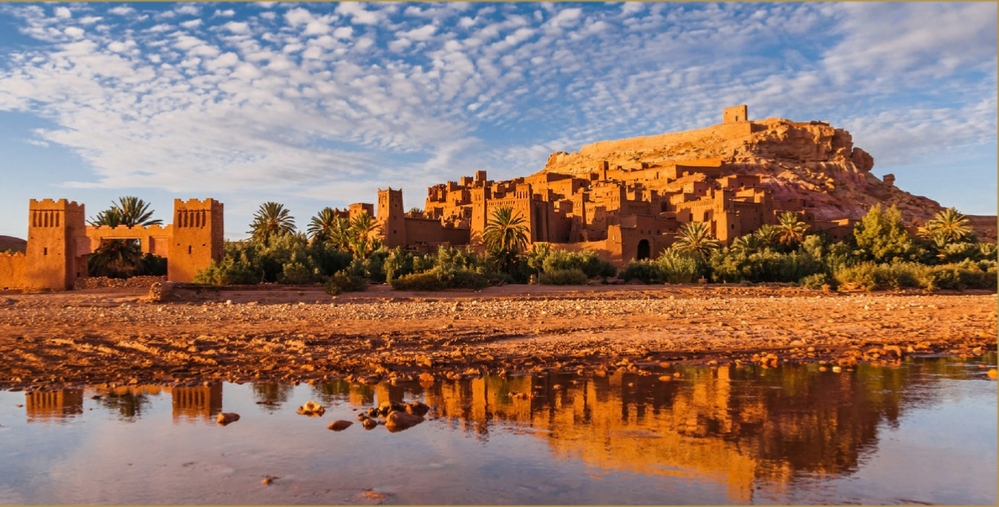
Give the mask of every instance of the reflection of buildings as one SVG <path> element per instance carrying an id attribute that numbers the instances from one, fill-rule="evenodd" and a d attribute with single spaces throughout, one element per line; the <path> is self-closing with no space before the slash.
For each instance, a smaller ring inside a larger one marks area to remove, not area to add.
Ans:
<path id="1" fill-rule="evenodd" d="M 425 392 L 426 400 L 442 418 L 485 437 L 496 420 L 529 427 L 557 453 L 602 468 L 650 474 L 712 478 L 726 484 L 731 502 L 752 502 L 754 482 L 767 481 L 770 491 L 780 491 L 796 473 L 841 474 L 855 470 L 864 451 L 876 443 L 879 422 L 897 417 L 906 380 L 899 370 L 889 374 L 860 367 L 855 375 L 819 375 L 802 367 L 766 371 L 762 378 L 757 370 L 722 368 L 712 369 L 689 368 L 680 381 L 660 382 L 657 377 L 620 373 L 603 378 L 583 378 L 568 374 L 543 377 L 488 378 L 438 384 Z M 535 393 L 534 399 L 509 396 L 513 393 Z"/>
<path id="2" fill-rule="evenodd" d="M 222 411 L 222 383 L 216 383 L 209 386 L 189 387 L 175 387 L 171 390 L 173 414 L 174 422 L 184 419 L 194 420 L 201 419 L 210 420 Z"/>
<path id="3" fill-rule="evenodd" d="M 61 389 L 50 391 L 38 391 L 25 394 L 25 405 L 28 423 L 58 421 L 70 416 L 82 414 L 83 410 L 83 389 Z"/>

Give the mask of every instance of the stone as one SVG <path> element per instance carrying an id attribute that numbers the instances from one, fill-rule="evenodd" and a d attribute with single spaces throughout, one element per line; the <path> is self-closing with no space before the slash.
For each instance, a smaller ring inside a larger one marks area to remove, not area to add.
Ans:
<path id="1" fill-rule="evenodd" d="M 301 415 L 305 415 L 311 417 L 321 417 L 325 412 L 325 408 L 317 402 L 311 400 L 298 408 L 297 413 Z"/>
<path id="2" fill-rule="evenodd" d="M 423 422 L 424 418 L 420 416 L 401 411 L 392 411 L 387 415 L 385 425 L 389 432 L 396 432 L 404 430 Z"/>
<path id="3" fill-rule="evenodd" d="M 405 411 L 408 413 L 419 416 L 425 416 L 429 412 L 430 408 L 429 406 L 419 401 L 415 401 L 405 405 Z"/>
<path id="4" fill-rule="evenodd" d="M 239 420 L 240 416 L 235 413 L 224 413 L 219 413 L 219 414 L 216 420 L 217 424 L 224 426 L 230 424 Z"/>
<path id="5" fill-rule="evenodd" d="M 997 379 L 997 376 L 999 376 L 999 371 L 998 373 L 996 369 L 991 369 L 987 372 L 987 376 L 992 379 Z"/>
<path id="6" fill-rule="evenodd" d="M 346 429 L 353 424 L 351 421 L 341 420 L 337 420 L 328 425 L 327 429 L 338 432 Z"/>
<path id="7" fill-rule="evenodd" d="M 362 421 L 362 425 L 365 430 L 370 430 L 378 426 L 378 422 L 373 419 L 367 418 Z"/>

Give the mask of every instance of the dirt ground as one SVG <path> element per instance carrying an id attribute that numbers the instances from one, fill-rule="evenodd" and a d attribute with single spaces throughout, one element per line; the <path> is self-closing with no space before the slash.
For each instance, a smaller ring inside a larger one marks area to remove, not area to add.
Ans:
<path id="1" fill-rule="evenodd" d="M 653 376 L 668 373 L 670 364 L 685 363 L 777 366 L 789 362 L 818 362 L 848 370 L 859 362 L 891 363 L 909 355 L 952 355 L 972 357 L 997 347 L 997 298 L 995 293 L 930 294 L 912 293 L 839 294 L 806 289 L 727 286 L 614 286 L 583 287 L 507 286 L 482 290 L 423 293 L 392 291 L 388 286 L 373 286 L 369 291 L 332 297 L 319 290 L 281 287 L 229 290 L 177 290 L 175 302 L 153 303 L 146 289 L 99 289 L 31 294 L 0 292 L 0 389 L 35 389 L 96 383 L 133 384 L 191 384 L 222 380 L 234 382 L 260 381 L 307 382 L 340 378 L 369 383 L 547 371 L 567 371 L 597 375 L 622 368 Z"/>

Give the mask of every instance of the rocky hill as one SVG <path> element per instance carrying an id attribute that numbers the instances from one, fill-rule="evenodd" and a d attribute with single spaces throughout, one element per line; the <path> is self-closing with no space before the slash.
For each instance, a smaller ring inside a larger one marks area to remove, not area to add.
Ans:
<path id="1" fill-rule="evenodd" d="M 24 252 L 26 248 L 26 241 L 19 238 L 8 236 L 0 235 L 0 252 L 10 251 L 19 252 Z"/>
<path id="2" fill-rule="evenodd" d="M 894 176 L 887 174 L 883 180 L 870 173 L 874 165 L 874 158 L 862 149 L 854 147 L 852 137 L 846 130 L 833 127 L 824 122 L 796 122 L 785 119 L 769 118 L 761 121 L 725 123 L 697 130 L 612 141 L 603 141 L 584 146 L 578 153 L 557 152 L 551 155 L 543 171 L 570 174 L 589 173 L 604 159 L 612 167 L 635 168 L 708 158 L 720 158 L 724 163 L 728 173 L 758 175 L 777 199 L 803 199 L 815 204 L 814 215 L 819 221 L 845 218 L 860 219 L 875 202 L 886 206 L 897 205 L 908 225 L 917 227 L 943 208 L 937 201 L 903 191 L 894 185 Z M 977 216 L 971 221 L 981 239 L 996 240 L 996 216 Z"/>

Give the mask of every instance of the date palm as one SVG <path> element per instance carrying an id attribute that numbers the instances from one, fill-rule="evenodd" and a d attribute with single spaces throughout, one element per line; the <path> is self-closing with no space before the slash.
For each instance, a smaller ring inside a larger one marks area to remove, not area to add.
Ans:
<path id="1" fill-rule="evenodd" d="M 762 240 L 754 234 L 748 234 L 734 239 L 730 247 L 730 250 L 737 253 L 742 253 L 748 255 L 756 252 L 762 249 Z"/>
<path id="2" fill-rule="evenodd" d="M 800 243 L 803 239 L 804 235 L 808 228 L 807 224 L 800 220 L 799 216 L 795 213 L 791 212 L 785 212 L 778 217 L 777 234 L 777 240 L 780 244 L 788 247 L 792 247 Z"/>
<path id="3" fill-rule="evenodd" d="M 150 204 L 134 196 L 119 197 L 117 204 L 113 201 L 110 208 L 100 212 L 90 221 L 90 225 L 115 227 L 122 225 L 128 227 L 158 225 L 162 225 L 162 219 L 152 219 L 154 211 L 149 209 Z"/>
<path id="4" fill-rule="evenodd" d="M 514 214 L 512 207 L 500 207 L 493 213 L 491 218 L 483 230 L 482 237 L 487 250 L 500 259 L 506 269 L 510 267 L 518 254 L 524 250 L 529 242 L 527 234 L 529 228 L 520 213 Z"/>
<path id="5" fill-rule="evenodd" d="M 366 259 L 372 249 L 373 242 L 371 236 L 375 234 L 380 230 L 380 226 L 371 215 L 365 212 L 357 215 L 350 220 L 349 235 L 349 242 L 356 258 Z"/>
<path id="6" fill-rule="evenodd" d="M 252 234 L 252 239 L 259 242 L 266 242 L 270 237 L 295 232 L 295 227 L 294 218 L 290 215 L 290 211 L 282 204 L 274 202 L 265 202 L 258 209 L 250 225 L 251 229 L 248 233 Z"/>
<path id="7" fill-rule="evenodd" d="M 965 241 L 972 235 L 972 229 L 970 226 L 970 222 L 966 216 L 958 212 L 955 208 L 951 207 L 943 210 L 939 212 L 922 227 L 918 231 L 920 236 L 943 243 L 953 243 Z"/>
<path id="8" fill-rule="evenodd" d="M 779 230 L 776 226 L 769 224 L 765 224 L 752 233 L 758 239 L 759 243 L 758 248 L 772 247 L 778 244 Z"/>
<path id="9" fill-rule="evenodd" d="M 720 241 L 711 236 L 707 223 L 703 222 L 689 222 L 680 227 L 672 248 L 678 252 L 696 255 L 702 258 L 706 258 L 712 251 L 721 247 Z"/>
<path id="10" fill-rule="evenodd" d="M 323 241 L 330 242 L 339 249 L 346 249 L 349 242 L 348 234 L 350 225 L 348 220 L 337 215 L 336 211 L 330 207 L 326 207 L 315 216 L 311 218 L 308 228 L 308 235 L 314 241 Z"/>

